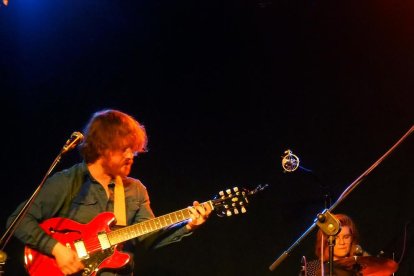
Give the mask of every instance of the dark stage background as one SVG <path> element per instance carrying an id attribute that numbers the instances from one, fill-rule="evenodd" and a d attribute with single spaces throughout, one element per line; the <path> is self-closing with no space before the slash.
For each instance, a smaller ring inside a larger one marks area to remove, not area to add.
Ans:
<path id="1" fill-rule="evenodd" d="M 297 275 L 302 255 L 313 258 L 314 231 L 309 235 L 273 273 L 267 269 L 312 223 L 317 213 L 323 210 L 326 190 L 335 201 L 345 188 L 382 156 L 413 125 L 414 5 L 411 1 L 348 1 L 222 0 L 198 1 L 190 0 L 124 1 L 36 1 L 10 0 L 8 7 L 0 6 L 0 71 L 2 146 L 1 162 L 2 182 L 0 223 L 4 227 L 7 216 L 34 191 L 60 149 L 73 131 L 80 131 L 92 113 L 103 108 L 116 108 L 131 114 L 146 126 L 149 137 L 149 152 L 137 158 L 131 175 L 141 179 L 149 189 L 155 214 L 160 215 L 188 206 L 194 200 L 209 200 L 220 190 L 234 186 L 253 188 L 259 184 L 269 184 L 269 188 L 252 199 L 247 213 L 241 216 L 226 218 L 213 217 L 192 236 L 177 244 L 149 253 L 138 251 L 136 275 Z M 413 154 L 413 137 L 409 137 L 361 183 L 335 211 L 347 213 L 354 218 L 361 231 L 363 248 L 375 256 L 382 250 L 388 258 L 402 259 L 397 276 L 414 275 L 413 220 L 414 201 Z M 6 248 L 9 257 L 5 275 L 24 275 L 22 245 L 13 238 Z M 315 176 L 300 170 L 291 174 L 282 173 L 281 157 L 286 149 L 290 149 L 301 158 L 301 165 L 314 171 Z M 57 171 L 81 160 L 75 150 L 64 157 Z"/>

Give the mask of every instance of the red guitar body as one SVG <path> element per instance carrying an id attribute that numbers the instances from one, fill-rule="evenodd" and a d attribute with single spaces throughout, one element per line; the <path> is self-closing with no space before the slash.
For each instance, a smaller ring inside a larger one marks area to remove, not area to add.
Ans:
<path id="1" fill-rule="evenodd" d="M 191 213 L 188 208 L 180 210 L 155 218 L 147 220 L 116 230 L 111 230 L 110 226 L 115 223 L 115 217 L 113 213 L 107 212 L 101 213 L 90 222 L 86 224 L 81 224 L 69 219 L 61 218 L 54 218 L 44 221 L 40 225 L 47 234 L 60 242 L 75 251 L 86 268 L 75 275 L 94 276 L 102 269 L 117 269 L 126 265 L 130 260 L 130 255 L 118 251 L 117 245 L 129 240 L 167 227 L 189 219 L 191 218 Z M 254 191 L 240 190 L 236 187 L 225 191 L 221 191 L 215 199 L 202 203 L 217 211 L 222 217 L 246 212 L 245 206 L 248 204 L 247 196 L 262 190 L 268 185 L 263 186 L 259 185 Z M 64 276 L 58 267 L 54 258 L 43 254 L 33 249 L 25 247 L 25 261 L 27 270 L 31 276 Z"/>
<path id="2" fill-rule="evenodd" d="M 42 229 L 49 235 L 76 252 L 78 252 L 76 244 L 80 241 L 88 256 L 78 254 L 85 266 L 85 269 L 75 275 L 89 275 L 94 276 L 100 270 L 105 268 L 110 269 L 114 269 L 122 267 L 128 263 L 130 259 L 129 255 L 125 253 L 119 252 L 115 246 L 103 249 L 97 236 L 111 232 L 110 225 L 116 220 L 112 213 L 106 212 L 100 214 L 87 224 L 81 224 L 69 219 L 61 218 L 54 218 L 44 221 L 41 225 Z M 46 275 L 55 276 L 63 276 L 64 274 L 60 271 L 54 258 L 43 254 L 33 249 L 25 247 L 25 258 L 26 268 L 31 276 L 42 276 Z"/>

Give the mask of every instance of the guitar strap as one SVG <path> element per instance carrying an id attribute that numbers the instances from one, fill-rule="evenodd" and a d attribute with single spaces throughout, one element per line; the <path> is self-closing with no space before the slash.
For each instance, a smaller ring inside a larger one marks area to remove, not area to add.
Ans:
<path id="1" fill-rule="evenodd" d="M 75 198 L 80 196 L 82 198 L 84 197 L 86 192 L 90 187 L 84 187 L 86 174 L 85 169 L 85 164 L 81 163 L 74 166 L 74 169 L 79 172 L 74 174 L 77 176 L 73 179 L 69 194 L 66 198 L 62 208 L 58 211 L 57 216 L 66 217 L 71 218 L 73 214 L 71 214 L 71 206 Z M 114 181 L 114 193 L 113 197 L 114 203 L 114 213 L 117 221 L 117 225 L 124 226 L 126 225 L 126 216 L 125 195 L 124 186 L 121 177 L 118 176 Z"/>
<path id="2" fill-rule="evenodd" d="M 120 176 L 115 177 L 114 199 L 114 212 L 116 219 L 116 225 L 122 226 L 126 226 L 126 214 L 125 199 L 125 195 L 124 186 L 122 180 Z"/>

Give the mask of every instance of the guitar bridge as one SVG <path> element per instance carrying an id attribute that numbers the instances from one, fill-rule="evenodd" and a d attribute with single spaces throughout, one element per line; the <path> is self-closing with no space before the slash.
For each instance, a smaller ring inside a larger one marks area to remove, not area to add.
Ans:
<path id="1" fill-rule="evenodd" d="M 83 263 L 85 267 L 82 276 L 88 276 L 98 271 L 99 266 L 104 260 L 114 254 L 114 247 L 111 247 L 107 249 L 93 253 L 86 259 L 82 260 L 82 264 Z"/>

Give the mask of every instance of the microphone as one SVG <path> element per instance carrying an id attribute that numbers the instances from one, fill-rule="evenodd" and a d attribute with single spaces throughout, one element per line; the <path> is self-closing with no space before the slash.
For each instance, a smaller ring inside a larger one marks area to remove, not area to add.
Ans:
<path id="1" fill-rule="evenodd" d="M 84 138 L 83 134 L 79 132 L 73 132 L 69 139 L 66 142 L 61 151 L 61 154 L 63 154 L 69 151 L 77 146 Z"/>
<path id="2" fill-rule="evenodd" d="M 360 245 L 356 245 L 355 247 L 354 256 L 363 256 L 364 252 L 364 251 Z"/>
<path id="3" fill-rule="evenodd" d="M 291 150 L 290 151 L 289 149 L 284 152 L 285 154 L 286 155 L 282 156 L 282 167 L 285 173 L 286 172 L 292 172 L 296 170 L 299 166 L 300 161 L 298 157 L 294 154 L 293 154 Z"/>

